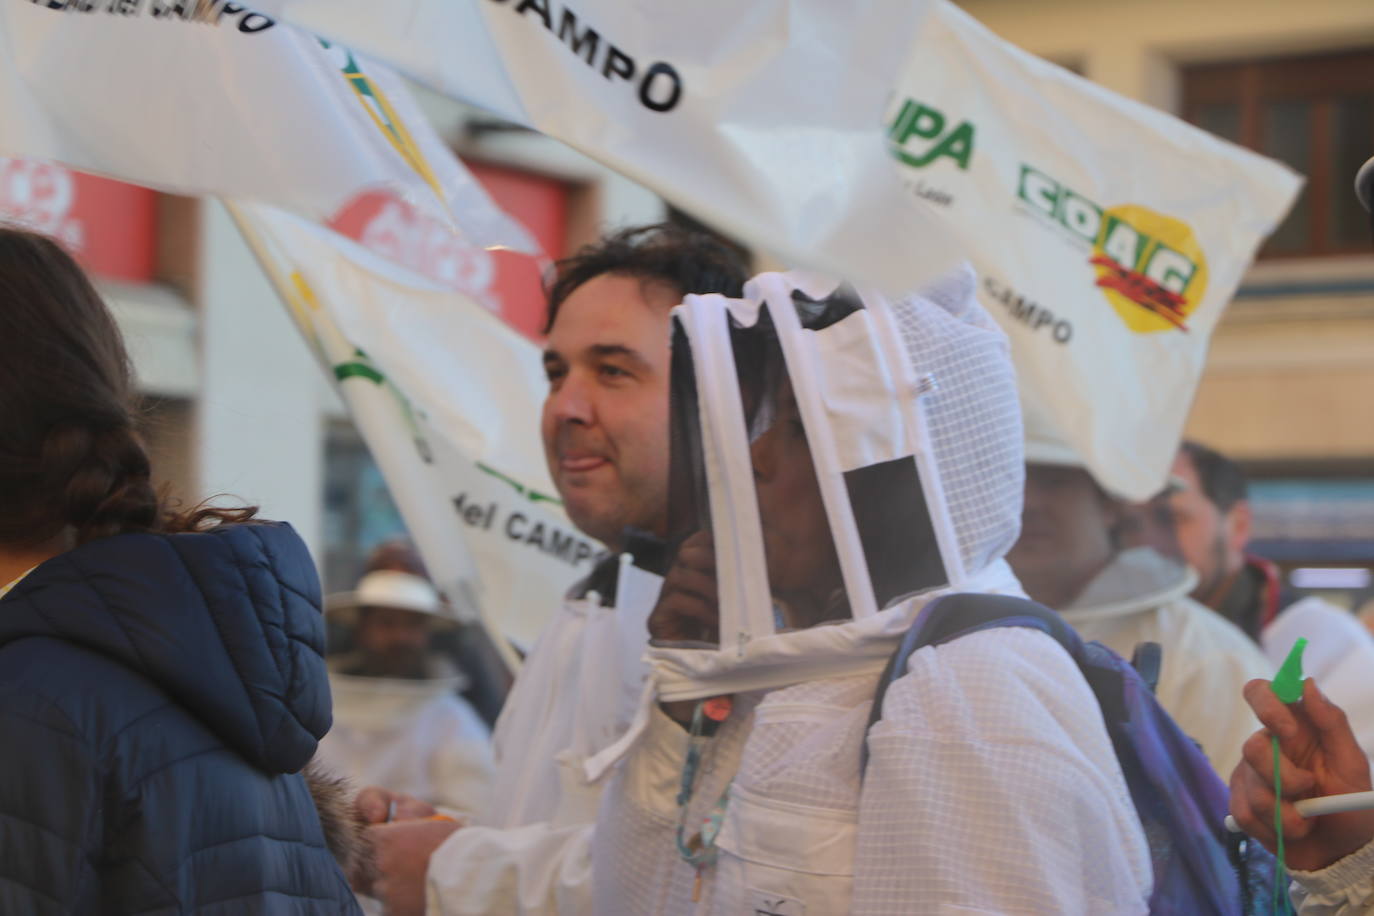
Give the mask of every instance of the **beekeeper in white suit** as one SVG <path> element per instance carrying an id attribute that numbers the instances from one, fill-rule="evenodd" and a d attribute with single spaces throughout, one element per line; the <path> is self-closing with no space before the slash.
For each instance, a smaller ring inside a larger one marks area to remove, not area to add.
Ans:
<path id="1" fill-rule="evenodd" d="M 1246 681 L 1274 673 L 1258 646 L 1235 624 L 1188 597 L 1198 578 L 1181 557 L 1170 519 L 1154 526 L 1157 533 L 1147 542 L 1137 544 L 1130 523 L 1144 514 L 1168 514 L 1168 503 L 1162 500 L 1136 507 L 1108 494 L 1040 414 L 1026 412 L 1028 466 L 1020 537 L 1007 558 L 1031 598 L 1061 613 L 1085 640 L 1098 641 L 1126 659 L 1133 656 L 1138 646 L 1151 641 L 1163 648 L 1156 697 L 1185 733 L 1200 744 L 1220 777 L 1225 781 L 1241 756 L 1241 746 L 1257 723 L 1239 694 Z"/>
<path id="2" fill-rule="evenodd" d="M 448 650 L 457 623 L 430 581 L 403 571 L 381 570 L 366 574 L 353 592 L 330 595 L 325 604 L 333 635 L 328 659 L 334 723 L 320 745 L 317 758 L 337 772 L 347 775 L 359 785 L 382 784 L 436 805 L 462 812 L 476 812 L 486 801 L 494 776 L 489 729 L 460 693 L 467 680 Z"/>
<path id="3" fill-rule="evenodd" d="M 1023 471 L 1020 419 L 1006 340 L 974 299 L 975 277 L 965 270 L 926 295 L 890 305 L 875 296 L 834 295 L 836 285 L 800 275 L 765 274 L 748 284 L 744 301 L 692 295 L 674 312 L 670 542 L 679 547 L 651 621 L 650 680 L 640 717 L 625 738 L 588 763 L 590 777 L 616 766 L 600 809 L 592 858 L 597 914 L 1066 913 L 1144 913 L 1152 882 L 1148 848 L 1094 697 L 1071 657 L 1039 630 L 997 628 L 917 651 L 886 695 L 881 718 L 866 735 L 866 721 L 882 668 L 922 607 L 950 592 L 1022 593 L 1002 556 L 1018 535 Z M 870 757 L 861 773 L 860 748 L 867 738 Z"/>

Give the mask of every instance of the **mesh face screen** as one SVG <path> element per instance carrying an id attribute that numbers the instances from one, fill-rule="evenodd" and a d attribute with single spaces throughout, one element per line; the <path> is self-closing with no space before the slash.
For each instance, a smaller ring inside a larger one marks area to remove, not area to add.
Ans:
<path id="1" fill-rule="evenodd" d="M 934 459 L 965 570 L 976 572 L 1004 555 L 1018 537 L 1024 486 L 1023 430 L 1015 380 L 1005 339 L 987 314 L 971 299 L 965 305 L 917 300 L 893 302 L 892 313 L 911 365 L 918 376 L 930 375 L 935 389 L 921 397 Z"/>

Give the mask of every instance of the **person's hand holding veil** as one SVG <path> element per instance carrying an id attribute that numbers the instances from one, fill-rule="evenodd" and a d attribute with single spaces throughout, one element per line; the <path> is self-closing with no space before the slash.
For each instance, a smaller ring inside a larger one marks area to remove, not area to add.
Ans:
<path id="1" fill-rule="evenodd" d="M 710 530 L 699 530 L 684 540 L 664 580 L 659 599 L 648 620 L 649 637 L 655 642 L 694 643 L 717 644 L 719 637 L 719 615 L 714 544 Z M 662 704 L 664 713 L 684 726 L 691 721 L 696 700 Z"/>
<path id="2" fill-rule="evenodd" d="M 657 642 L 700 642 L 716 645 L 719 639 L 719 619 L 714 544 L 709 530 L 700 530 L 687 538 L 678 549 L 675 559 L 664 580 L 659 599 L 648 620 L 650 638 Z"/>

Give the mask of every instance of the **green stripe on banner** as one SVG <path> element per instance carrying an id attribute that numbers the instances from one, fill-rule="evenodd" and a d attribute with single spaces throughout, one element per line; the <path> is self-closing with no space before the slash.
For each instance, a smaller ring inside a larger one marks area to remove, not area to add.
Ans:
<path id="1" fill-rule="evenodd" d="M 357 377 L 366 379 L 380 385 L 384 383 L 385 378 L 378 370 L 366 364 L 357 362 L 338 364 L 333 369 L 336 379 L 340 382 L 349 378 Z"/>
<path id="2" fill-rule="evenodd" d="M 477 462 L 476 465 L 478 469 L 508 484 L 520 494 L 534 503 L 545 501 L 557 506 L 563 506 L 562 501 L 555 497 L 544 494 L 532 489 L 528 489 L 523 485 L 511 477 L 481 462 Z"/>

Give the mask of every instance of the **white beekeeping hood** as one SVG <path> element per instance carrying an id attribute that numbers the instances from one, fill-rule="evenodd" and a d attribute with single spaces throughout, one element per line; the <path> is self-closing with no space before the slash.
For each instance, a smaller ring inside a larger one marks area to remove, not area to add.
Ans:
<path id="1" fill-rule="evenodd" d="M 1020 592 L 1001 559 L 1019 532 L 1024 470 L 1020 413 L 1006 338 L 974 299 L 975 276 L 965 268 L 924 293 L 893 302 L 806 274 L 763 274 L 749 283 L 740 301 L 716 295 L 688 296 L 673 315 L 672 445 L 669 540 L 681 557 L 706 555 L 718 617 L 705 623 L 684 618 L 667 627 L 657 614 L 649 653 L 657 696 L 670 701 L 776 686 L 879 667 L 927 598 L 953 590 Z"/>

